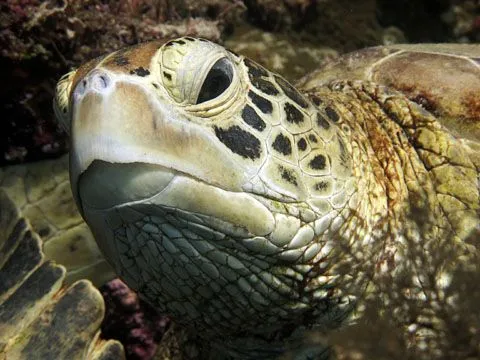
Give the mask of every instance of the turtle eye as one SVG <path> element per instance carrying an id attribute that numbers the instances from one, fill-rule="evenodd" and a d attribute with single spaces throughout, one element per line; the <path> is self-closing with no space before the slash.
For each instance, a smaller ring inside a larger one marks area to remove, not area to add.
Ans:
<path id="1" fill-rule="evenodd" d="M 200 91 L 198 95 L 196 105 L 213 99 L 217 97 L 225 91 L 229 87 L 232 82 L 233 76 L 233 68 L 230 62 L 227 58 L 222 58 L 217 61 L 212 67 L 206 77 L 204 81 Z"/>

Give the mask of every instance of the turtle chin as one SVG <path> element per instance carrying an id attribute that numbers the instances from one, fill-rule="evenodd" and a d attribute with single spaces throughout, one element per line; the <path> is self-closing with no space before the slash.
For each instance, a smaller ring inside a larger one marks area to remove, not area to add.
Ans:
<path id="1" fill-rule="evenodd" d="M 173 246 L 182 246 L 189 242 L 213 248 L 225 238 L 241 240 L 267 236 L 275 229 L 275 219 L 271 211 L 253 196 L 247 193 L 227 191 L 183 173 L 157 165 L 141 163 L 111 163 L 95 159 L 79 177 L 77 191 L 78 205 L 100 248 L 110 263 L 126 280 L 129 285 L 135 289 L 142 285 L 141 279 L 130 278 L 124 273 L 131 264 L 129 259 L 140 257 L 134 249 L 143 249 L 142 253 L 149 250 L 145 247 L 147 242 L 163 253 L 168 251 Z M 158 259 L 152 259 L 148 265 L 138 267 L 147 270 L 161 278 L 161 265 Z M 172 257 L 172 261 L 181 262 L 176 257 Z"/>

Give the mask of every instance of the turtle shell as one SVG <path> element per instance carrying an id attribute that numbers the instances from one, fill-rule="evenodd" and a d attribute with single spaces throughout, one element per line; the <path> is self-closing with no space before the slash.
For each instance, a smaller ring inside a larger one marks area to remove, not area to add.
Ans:
<path id="1" fill-rule="evenodd" d="M 297 85 L 304 90 L 309 90 L 336 80 L 358 80 L 371 81 L 401 91 L 411 100 L 421 105 L 436 116 L 443 125 L 456 137 L 467 140 L 470 146 L 479 150 L 480 134 L 480 45 L 452 44 L 412 44 L 410 45 L 396 45 L 370 48 L 350 53 L 333 60 L 317 70 L 301 79 Z"/>

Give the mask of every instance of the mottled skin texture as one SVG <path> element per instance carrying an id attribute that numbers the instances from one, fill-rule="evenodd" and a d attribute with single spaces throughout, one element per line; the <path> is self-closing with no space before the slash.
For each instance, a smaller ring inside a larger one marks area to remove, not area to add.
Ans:
<path id="1" fill-rule="evenodd" d="M 71 132 L 70 174 L 74 198 L 105 256 L 122 278 L 157 308 L 174 316 L 178 323 L 194 327 L 200 337 L 229 356 L 241 358 L 271 358 L 300 343 L 304 329 L 330 330 L 347 320 L 357 301 L 366 293 L 375 294 L 375 277 L 394 276 L 405 268 L 419 266 L 409 254 L 413 247 L 426 254 L 450 246 L 456 255 L 454 261 L 444 265 L 437 281 L 442 281 L 458 258 L 476 253 L 479 228 L 478 96 L 480 47 L 476 46 L 440 48 L 426 45 L 419 49 L 386 48 L 353 54 L 301 81 L 302 94 L 281 78 L 258 65 L 205 40 L 183 38 L 163 44 L 151 43 L 120 51 L 88 63 L 60 80 L 55 105 L 57 116 Z M 417 76 L 416 66 L 434 70 L 445 66 L 452 76 Z M 297 357 L 322 354 L 324 349 L 311 347 Z M 464 80 L 461 86 L 455 81 L 460 75 Z"/>

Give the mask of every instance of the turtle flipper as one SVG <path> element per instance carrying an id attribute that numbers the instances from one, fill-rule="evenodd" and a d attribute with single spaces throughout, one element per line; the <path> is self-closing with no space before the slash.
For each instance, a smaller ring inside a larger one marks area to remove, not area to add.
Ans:
<path id="1" fill-rule="evenodd" d="M 63 287 L 66 274 L 66 268 L 46 259 L 41 249 L 41 239 L 33 230 L 4 190 L 0 189 L 0 359 L 124 359 L 123 346 L 117 341 L 100 339 L 99 330 L 104 314 L 104 303 L 100 293 L 88 280 L 80 280 L 67 288 Z"/>
<path id="2" fill-rule="evenodd" d="M 13 166 L 0 170 L 0 187 L 4 188 L 16 205 L 12 211 L 18 208 L 30 222 L 32 229 L 41 236 L 43 243 L 43 251 L 46 258 L 63 265 L 67 270 L 65 282 L 70 284 L 79 279 L 88 279 L 97 287 L 116 277 L 112 269 L 105 260 L 98 247 L 88 227 L 83 221 L 75 206 L 71 193 L 68 172 L 68 155 L 59 159 L 43 161 L 36 163 Z M 9 229 L 3 226 L 2 230 Z"/>

